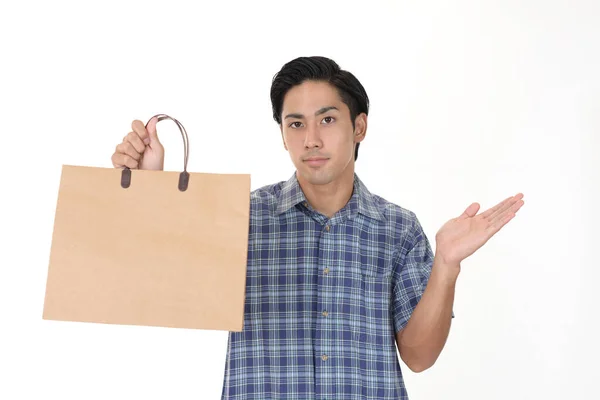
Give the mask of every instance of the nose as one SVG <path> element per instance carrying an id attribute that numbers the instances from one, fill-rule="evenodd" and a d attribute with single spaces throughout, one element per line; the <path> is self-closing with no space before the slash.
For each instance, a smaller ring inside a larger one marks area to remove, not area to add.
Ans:
<path id="1" fill-rule="evenodd" d="M 307 149 L 318 148 L 322 147 L 322 142 L 320 136 L 319 130 L 310 123 L 305 131 L 306 132 L 305 141 L 305 148 Z"/>

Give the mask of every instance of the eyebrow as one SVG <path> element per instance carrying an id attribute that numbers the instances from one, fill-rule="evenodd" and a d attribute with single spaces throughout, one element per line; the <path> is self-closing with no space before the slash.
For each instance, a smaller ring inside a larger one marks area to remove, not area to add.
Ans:
<path id="1" fill-rule="evenodd" d="M 337 107 L 333 106 L 329 106 L 327 107 L 323 107 L 316 112 L 315 111 L 315 116 L 317 116 L 326 113 L 326 112 L 331 110 L 335 110 L 339 111 Z M 304 118 L 304 114 L 293 113 L 291 114 L 286 115 L 284 119 L 293 118 L 300 119 Z"/>

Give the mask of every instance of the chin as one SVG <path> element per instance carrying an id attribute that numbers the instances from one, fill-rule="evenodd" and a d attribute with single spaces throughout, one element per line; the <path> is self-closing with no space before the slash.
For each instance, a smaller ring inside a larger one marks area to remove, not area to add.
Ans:
<path id="1" fill-rule="evenodd" d="M 332 172 L 327 170 L 313 169 L 307 169 L 306 168 L 299 170 L 300 174 L 304 180 L 313 185 L 323 185 L 331 183 L 335 178 L 335 174 Z"/>

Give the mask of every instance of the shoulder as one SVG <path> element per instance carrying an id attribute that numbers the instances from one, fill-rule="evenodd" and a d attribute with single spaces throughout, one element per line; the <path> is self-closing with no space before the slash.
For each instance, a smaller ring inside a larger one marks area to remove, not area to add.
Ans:
<path id="1" fill-rule="evenodd" d="M 250 194 L 252 202 L 263 202 L 276 201 L 282 187 L 285 182 L 284 181 L 280 181 L 271 184 L 265 185 L 256 189 L 252 190 Z"/>
<path id="2" fill-rule="evenodd" d="M 257 213 L 264 212 L 273 213 L 277 207 L 279 197 L 284 181 L 280 181 L 260 187 L 251 191 L 250 196 L 250 205 L 252 213 L 256 214 Z"/>
<path id="3" fill-rule="evenodd" d="M 387 228 L 403 236 L 410 233 L 419 223 L 418 217 L 414 211 L 406 207 L 388 200 L 376 194 L 370 194 L 370 197 L 372 206 L 376 208 L 383 218 L 382 219 L 382 223 L 386 225 Z"/>
<path id="4" fill-rule="evenodd" d="M 391 243 L 396 253 L 396 257 L 401 257 L 418 245 L 426 247 L 430 246 L 429 239 L 425 232 L 417 215 L 413 210 L 390 201 L 376 194 L 370 194 L 370 201 L 371 207 L 375 208 L 381 216 L 378 222 L 380 233 L 384 233 Z"/>
<path id="5" fill-rule="evenodd" d="M 355 173 L 355 188 L 358 192 L 359 206 L 359 212 L 366 216 L 370 217 L 372 222 L 385 230 L 387 235 L 390 235 L 397 239 L 403 239 L 417 221 L 417 217 L 413 211 L 399 204 L 393 202 L 387 199 L 382 196 L 370 191 L 366 184 Z"/>
<path id="6" fill-rule="evenodd" d="M 423 228 L 419 219 L 413 210 L 389 201 L 377 195 L 373 195 L 373 203 L 378 205 L 385 220 L 384 224 L 387 232 L 390 236 L 393 244 L 393 253 L 392 260 L 394 275 L 394 282 L 402 281 L 404 286 L 408 282 L 406 277 L 402 278 L 402 274 L 415 275 L 425 277 L 429 275 L 433 262 L 433 254 L 430 241 Z"/>

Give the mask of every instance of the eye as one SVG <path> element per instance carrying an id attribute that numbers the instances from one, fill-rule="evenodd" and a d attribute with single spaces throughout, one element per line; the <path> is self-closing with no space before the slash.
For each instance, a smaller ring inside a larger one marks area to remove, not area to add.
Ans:
<path id="1" fill-rule="evenodd" d="M 301 122 L 297 121 L 292 122 L 290 125 L 287 125 L 292 128 L 299 128 L 301 124 Z M 295 124 L 299 124 L 300 125 L 295 125 Z"/>
<path id="2" fill-rule="evenodd" d="M 329 124 L 333 122 L 334 120 L 335 122 L 335 118 L 331 117 L 332 116 L 328 116 L 324 118 L 323 117 L 323 121 L 327 121 L 326 124 Z"/>

